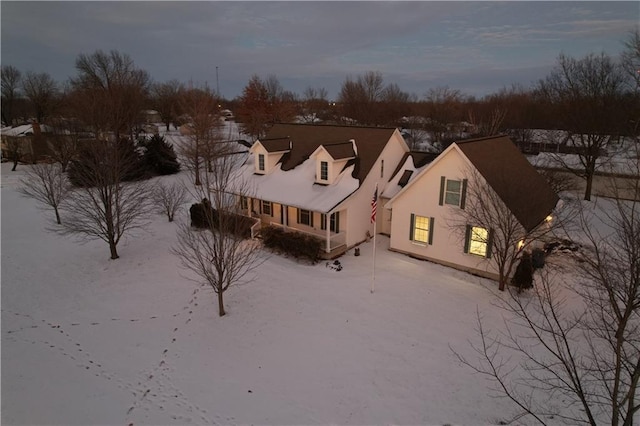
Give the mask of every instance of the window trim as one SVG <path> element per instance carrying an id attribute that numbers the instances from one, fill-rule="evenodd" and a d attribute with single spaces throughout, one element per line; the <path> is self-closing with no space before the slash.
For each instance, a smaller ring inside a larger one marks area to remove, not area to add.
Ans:
<path id="1" fill-rule="evenodd" d="M 311 227 L 313 227 L 313 211 L 305 209 L 300 209 L 299 207 L 297 210 L 297 223 Z M 308 218 L 308 223 L 303 222 L 302 220 L 303 216 L 303 211 Z"/>
<path id="2" fill-rule="evenodd" d="M 433 217 L 419 215 L 412 213 L 410 217 L 410 240 L 415 244 L 424 246 L 433 245 L 434 224 L 435 220 Z M 426 219 L 427 228 L 418 228 L 421 230 L 426 232 L 426 241 L 416 239 L 417 221 L 418 218 Z"/>
<path id="3" fill-rule="evenodd" d="M 241 195 L 240 198 L 240 209 L 244 211 L 246 211 L 250 208 L 249 207 L 248 197 Z"/>
<path id="4" fill-rule="evenodd" d="M 444 176 L 441 176 L 440 188 L 439 199 L 439 205 L 442 206 L 447 205 L 445 206 L 458 207 L 464 210 L 466 202 L 466 196 L 468 181 L 467 179 L 449 179 Z M 453 192 L 447 190 L 448 184 L 450 182 L 460 182 L 459 199 L 458 204 L 448 203 L 446 199 L 448 194 L 453 194 Z"/>
<path id="5" fill-rule="evenodd" d="M 261 200 L 260 207 L 261 214 L 266 215 L 273 216 L 273 209 L 272 202 L 264 200 Z M 266 209 L 265 206 L 269 206 Z"/>
<path id="6" fill-rule="evenodd" d="M 466 225 L 464 248 L 464 253 L 485 258 L 491 258 L 494 234 L 493 228 L 485 228 L 480 226 Z M 484 245 L 484 254 L 475 252 L 473 247 L 474 243 Z M 473 230 L 476 229 L 486 232 L 486 237 L 479 237 L 482 239 L 474 239 L 474 235 L 478 235 L 478 232 Z"/>
<path id="7" fill-rule="evenodd" d="M 329 175 L 329 166 L 328 161 L 320 161 L 320 179 L 318 180 L 324 181 L 328 181 Z"/>

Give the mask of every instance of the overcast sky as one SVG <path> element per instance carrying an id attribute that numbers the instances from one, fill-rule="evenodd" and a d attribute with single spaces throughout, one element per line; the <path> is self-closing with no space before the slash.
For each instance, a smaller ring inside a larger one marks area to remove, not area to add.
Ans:
<path id="1" fill-rule="evenodd" d="M 60 82 L 75 75 L 74 63 L 78 54 L 115 49 L 127 54 L 157 82 L 172 79 L 199 84 L 206 82 L 228 99 L 239 96 L 253 73 L 263 78 L 274 74 L 286 89 L 302 94 L 306 87 L 323 87 L 335 99 L 344 80 L 371 71 L 380 71 L 386 83 L 397 83 L 402 90 L 421 96 L 431 87 L 448 86 L 476 96 L 487 95 L 515 82 L 528 86 L 547 74 L 561 52 L 576 57 L 603 51 L 616 57 L 623 49 L 623 42 L 640 21 L 640 2 L 341 2 L 14 2 L 0 1 L 2 65 L 13 65 L 22 71 L 47 72 Z"/>

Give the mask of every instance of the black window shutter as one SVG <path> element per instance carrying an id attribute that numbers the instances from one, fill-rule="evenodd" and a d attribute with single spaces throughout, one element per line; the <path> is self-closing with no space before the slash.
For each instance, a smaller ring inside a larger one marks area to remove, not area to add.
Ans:
<path id="1" fill-rule="evenodd" d="M 471 227 L 472 226 L 468 225 L 466 227 L 464 245 L 464 253 L 469 253 L 470 240 L 471 234 Z"/>
<path id="2" fill-rule="evenodd" d="M 467 188 L 467 184 L 468 180 L 467 179 L 463 179 L 462 182 L 462 186 L 460 204 L 460 208 L 463 209 L 465 208 L 466 196 Z"/>
<path id="3" fill-rule="evenodd" d="M 439 205 L 441 205 L 442 206 L 444 202 L 444 194 L 446 178 L 443 176 L 441 176 L 440 188 L 439 201 Z"/>
<path id="4" fill-rule="evenodd" d="M 313 220 L 314 212 L 310 210 L 309 213 L 309 218 L 310 216 L 309 222 L 309 226 L 313 227 Z"/>
<path id="5" fill-rule="evenodd" d="M 413 236 L 414 234 L 414 230 L 415 216 L 412 212 L 410 219 L 410 240 L 412 241 L 414 240 Z"/>
<path id="6" fill-rule="evenodd" d="M 335 217 L 335 233 L 339 233 L 340 232 L 339 229 L 339 212 L 336 212 L 334 213 Z"/>
<path id="7" fill-rule="evenodd" d="M 433 243 L 434 223 L 434 219 L 432 216 L 429 221 L 428 242 L 429 245 L 432 245 Z"/>

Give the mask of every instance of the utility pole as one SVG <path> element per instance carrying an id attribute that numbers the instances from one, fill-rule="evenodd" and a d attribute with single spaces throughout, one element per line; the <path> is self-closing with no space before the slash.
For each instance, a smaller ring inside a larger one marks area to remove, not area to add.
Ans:
<path id="1" fill-rule="evenodd" d="M 220 98 L 219 86 L 218 75 L 218 66 L 216 66 L 216 93 L 218 98 Z"/>

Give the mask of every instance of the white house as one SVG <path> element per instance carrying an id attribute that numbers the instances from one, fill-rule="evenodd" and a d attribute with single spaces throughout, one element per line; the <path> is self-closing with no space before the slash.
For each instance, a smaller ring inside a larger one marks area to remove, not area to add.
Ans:
<path id="1" fill-rule="evenodd" d="M 360 243 L 374 232 L 382 232 L 381 220 L 376 220 L 376 231 L 371 223 L 371 201 L 377 186 L 379 194 L 383 192 L 399 162 L 409 150 L 399 131 L 395 128 L 297 124 L 275 124 L 268 132 L 265 138 L 257 140 L 250 149 L 248 159 L 239 172 L 238 182 L 249 189 L 248 193 L 242 190 L 241 209 L 246 215 L 259 218 L 262 225 L 275 225 L 286 229 L 310 234 L 324 240 L 324 257 L 333 257 Z M 379 205 L 377 216 L 381 215 L 383 205 Z"/>
<path id="2" fill-rule="evenodd" d="M 531 165 L 507 136 L 497 136 L 455 142 L 430 163 L 415 164 L 415 157 L 407 156 L 404 162 L 397 170 L 383 195 L 390 198 L 386 205 L 390 215 L 390 250 L 425 259 L 491 278 L 498 278 L 495 263 L 487 261 L 492 251 L 492 229 L 485 229 L 473 223 L 466 223 L 466 232 L 455 232 L 452 223 L 461 216 L 456 210 L 468 208 L 467 191 L 471 183 L 483 185 L 496 193 L 521 226 L 523 234 L 543 225 L 557 204 L 558 198 L 546 181 Z M 469 182 L 471 178 L 482 182 Z"/>

